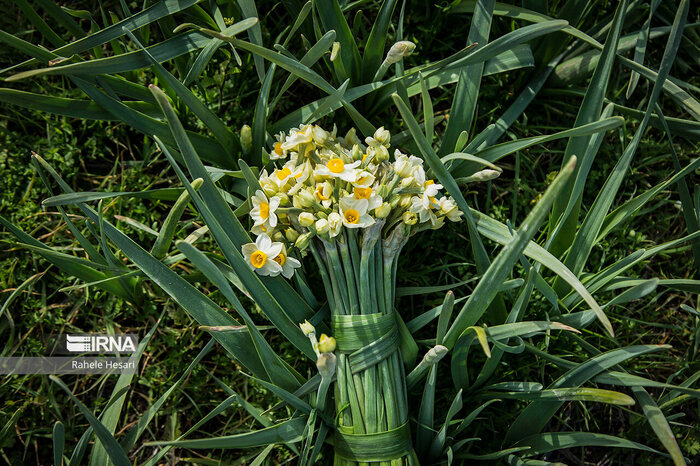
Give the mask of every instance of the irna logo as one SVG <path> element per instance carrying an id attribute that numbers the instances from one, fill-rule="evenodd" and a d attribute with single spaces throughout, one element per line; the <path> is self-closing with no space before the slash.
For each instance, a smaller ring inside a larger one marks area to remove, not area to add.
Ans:
<path id="1" fill-rule="evenodd" d="M 65 347 L 67 352 L 74 353 L 133 353 L 136 351 L 137 339 L 135 335 L 127 334 L 122 334 L 118 335 L 66 335 Z"/>

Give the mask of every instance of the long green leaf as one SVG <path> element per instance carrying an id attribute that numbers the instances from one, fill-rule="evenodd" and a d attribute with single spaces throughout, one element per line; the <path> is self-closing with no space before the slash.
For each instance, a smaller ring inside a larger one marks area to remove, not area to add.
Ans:
<path id="1" fill-rule="evenodd" d="M 604 371 L 627 360 L 641 355 L 668 349 L 669 345 L 636 345 L 609 351 L 593 357 L 570 370 L 553 383 L 549 388 L 577 387 Z M 563 403 L 556 401 L 536 401 L 527 406 L 519 415 L 511 425 L 505 437 L 505 445 L 511 445 L 516 444 L 529 435 L 535 435 L 546 425 Z"/>
<path id="2" fill-rule="evenodd" d="M 279 443 L 295 442 L 299 442 L 302 438 L 301 434 L 306 426 L 306 417 L 297 417 L 264 429 L 233 435 L 219 437 L 188 440 L 181 440 L 169 442 L 148 442 L 144 445 L 165 446 L 173 446 L 181 448 L 198 449 L 239 449 L 256 447 Z"/>
<path id="3" fill-rule="evenodd" d="M 682 0 L 678 8 L 674 22 L 662 60 L 659 72 L 659 80 L 655 82 L 647 107 L 644 118 L 637 129 L 631 141 L 611 173 L 586 216 L 566 258 L 565 263 L 574 273 L 580 273 L 583 269 L 604 221 L 606 214 L 613 202 L 629 167 L 646 128 L 654 106 L 661 92 L 662 84 L 667 77 L 679 46 L 682 35 L 682 30 L 688 13 L 689 5 L 688 0 Z"/>

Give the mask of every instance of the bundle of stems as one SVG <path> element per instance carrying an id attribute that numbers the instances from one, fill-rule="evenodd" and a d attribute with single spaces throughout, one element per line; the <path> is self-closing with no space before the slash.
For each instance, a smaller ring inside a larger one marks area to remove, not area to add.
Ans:
<path id="1" fill-rule="evenodd" d="M 363 455 L 355 444 L 355 452 L 345 451 L 343 446 L 336 445 L 335 465 L 365 464 L 380 465 L 413 464 L 407 427 L 408 413 L 405 373 L 398 343 L 398 330 L 394 307 L 396 274 L 398 255 L 407 238 L 404 225 L 396 226 L 386 238 L 382 238 L 383 220 L 360 232 L 345 228 L 342 234 L 330 241 L 316 237 L 309 247 L 319 267 L 330 305 L 338 349 L 337 377 L 334 389 L 337 430 L 365 439 L 368 447 L 372 446 L 369 442 L 395 442 L 388 445 L 373 444 L 377 450 L 395 450 L 396 458 L 383 461 L 356 462 L 346 456 Z M 356 331 L 344 338 L 343 323 L 352 321 L 373 322 L 381 320 L 385 323 L 386 333 L 370 344 L 374 351 L 363 349 L 370 358 L 352 358 L 355 346 L 351 340 Z M 367 319 L 350 318 L 346 316 L 366 316 Z M 385 434 L 372 440 L 371 434 Z M 386 451 L 379 456 L 392 455 Z"/>

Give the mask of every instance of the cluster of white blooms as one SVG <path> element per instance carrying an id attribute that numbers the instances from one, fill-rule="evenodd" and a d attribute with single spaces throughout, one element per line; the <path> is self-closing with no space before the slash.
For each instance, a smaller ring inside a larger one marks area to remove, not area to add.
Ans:
<path id="1" fill-rule="evenodd" d="M 287 255 L 287 246 L 303 250 L 314 235 L 328 242 L 345 233 L 344 229 L 359 231 L 382 221 L 384 231 L 402 224 L 411 233 L 427 228 L 438 229 L 447 219 L 454 222 L 460 221 L 462 215 L 453 198 L 441 193 L 443 186 L 428 178 L 420 158 L 403 154 L 397 149 L 394 153 L 394 162 L 390 161 L 390 133 L 381 127 L 363 143 L 352 128 L 344 137 L 337 137 L 335 128 L 329 132 L 316 125 L 304 125 L 277 136 L 270 158 L 278 166 L 270 172 L 263 170 L 259 178 L 260 188 L 250 198 L 250 215 L 253 222 L 252 233 L 258 236 L 256 242 L 243 245 L 243 253 L 250 266 L 261 275 L 283 275 L 290 278 L 300 262 Z"/>

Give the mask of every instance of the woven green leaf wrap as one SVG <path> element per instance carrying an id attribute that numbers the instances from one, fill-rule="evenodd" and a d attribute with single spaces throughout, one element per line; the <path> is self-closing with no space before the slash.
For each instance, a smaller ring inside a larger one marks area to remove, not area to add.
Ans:
<path id="1" fill-rule="evenodd" d="M 332 327 L 337 343 L 339 352 L 349 354 L 349 361 L 352 373 L 357 373 L 384 360 L 398 349 L 398 332 L 393 314 L 376 314 L 364 315 L 347 315 L 333 316 L 331 321 Z"/>
<path id="2" fill-rule="evenodd" d="M 384 432 L 369 434 L 351 434 L 342 432 L 342 428 L 336 431 L 334 439 L 335 453 L 348 461 L 369 462 L 389 461 L 404 457 L 411 452 L 411 442 L 409 425 L 406 423 L 397 428 Z"/>
<path id="3" fill-rule="evenodd" d="M 376 341 L 391 331 L 396 326 L 393 314 L 385 314 L 375 313 L 364 315 L 334 315 L 331 319 L 332 330 L 337 343 L 338 350 L 345 353 L 351 353 L 364 347 Z"/>
<path id="4" fill-rule="evenodd" d="M 342 355 L 346 355 L 349 369 L 352 374 L 357 374 L 384 361 L 398 350 L 399 336 L 394 314 L 373 313 L 362 315 L 334 315 L 331 319 L 331 326 L 337 342 L 337 349 Z M 397 460 L 411 454 L 411 442 L 409 424 L 405 423 L 398 427 L 381 432 L 358 434 L 353 427 L 338 426 L 334 438 L 336 455 L 348 461 L 367 462 L 376 462 Z"/>

